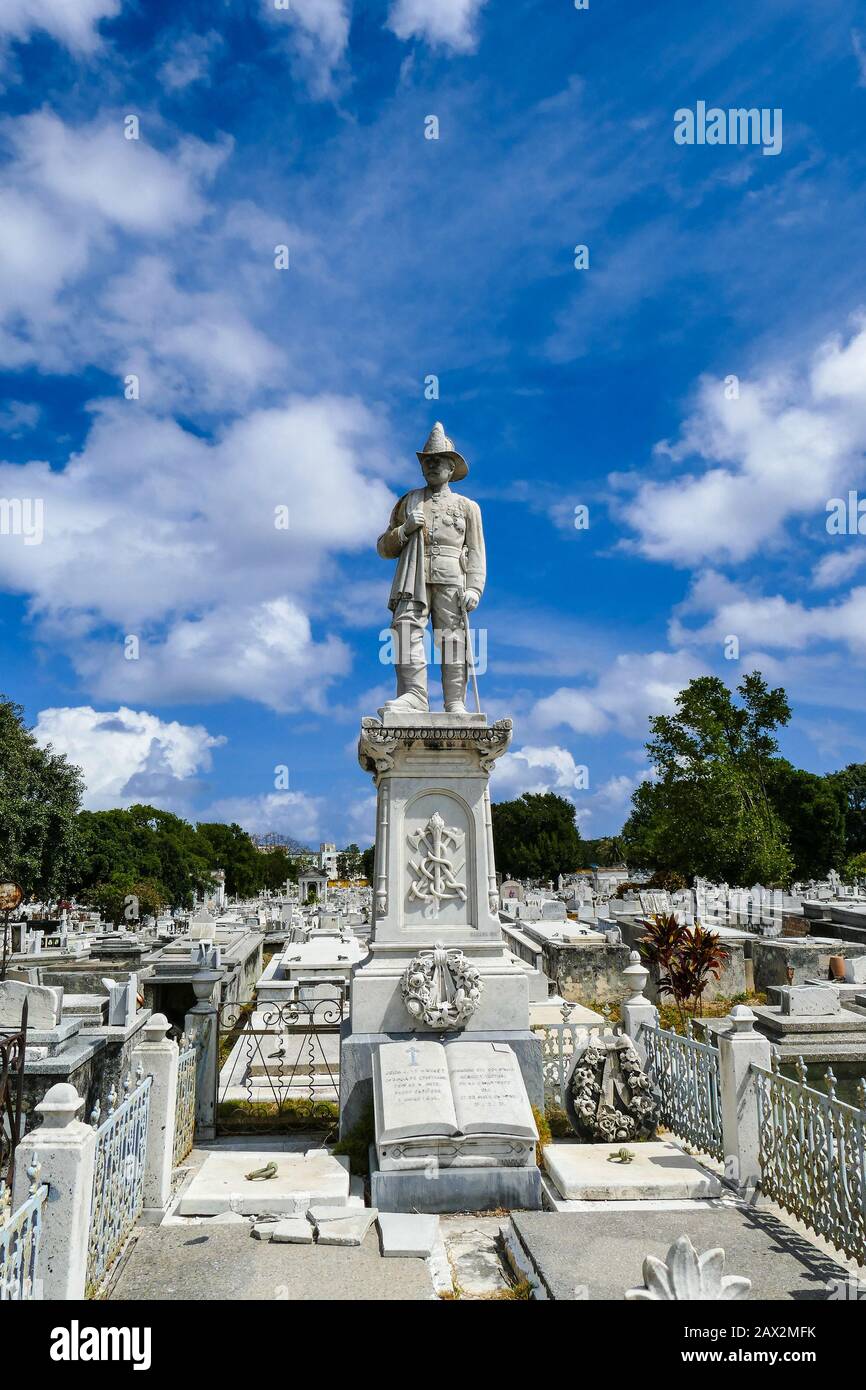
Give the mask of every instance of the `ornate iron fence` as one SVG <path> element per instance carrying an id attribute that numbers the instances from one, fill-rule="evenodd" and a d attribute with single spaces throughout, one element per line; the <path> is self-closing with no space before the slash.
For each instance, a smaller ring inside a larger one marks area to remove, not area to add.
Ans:
<path id="1" fill-rule="evenodd" d="M 20 1026 L 16 1031 L 6 1030 L 0 1031 L 0 1179 L 11 1190 L 14 1173 L 15 1150 L 21 1136 L 21 1128 L 28 1003 L 25 998 Z"/>
<path id="2" fill-rule="evenodd" d="M 770 1072 L 753 1064 L 757 1095 L 762 1192 L 856 1262 L 866 1265 L 866 1080 L 859 1080 L 859 1108 L 837 1100 L 832 1069 L 826 1072 L 827 1094 L 807 1086 L 807 1069 L 801 1057 L 797 1059 L 797 1079 L 780 1075 L 778 1056 L 773 1053 Z"/>
<path id="3" fill-rule="evenodd" d="M 41 1298 L 38 1272 L 39 1249 L 43 1219 L 43 1209 L 48 1193 L 47 1185 L 39 1183 L 40 1164 L 35 1163 L 27 1170 L 30 1181 L 28 1197 L 13 1214 L 11 1207 L 11 1190 L 0 1180 L 0 1301 L 32 1301 Z"/>
<path id="4" fill-rule="evenodd" d="M 567 1078 L 575 1052 L 584 1046 L 591 1037 L 598 1037 L 605 1033 L 621 1033 L 621 1027 L 599 1027 L 589 1028 L 564 1022 L 557 1024 L 546 1024 L 537 1026 L 532 1030 L 541 1042 L 545 1103 L 565 1108 L 565 1094 Z M 571 1005 L 565 1005 L 566 1011 L 571 1012 Z"/>
<path id="5" fill-rule="evenodd" d="M 282 1115 L 292 1110 L 312 1120 L 333 1118 L 333 1107 L 339 1100 L 340 1031 L 345 1012 L 345 990 L 336 985 L 328 995 L 294 999 L 283 1003 L 226 1003 L 219 1009 L 217 1107 L 216 1129 L 225 1131 L 230 1112 L 231 1128 L 237 1131 L 238 1123 L 263 1117 L 257 1107 L 263 1105 L 271 1114 Z"/>
<path id="6" fill-rule="evenodd" d="M 188 1045 L 185 1033 L 181 1039 L 178 1063 L 177 1088 L 175 1110 L 175 1122 L 172 1164 L 175 1168 L 185 1159 L 193 1147 L 195 1124 L 197 1049 L 194 1041 Z"/>
<path id="7" fill-rule="evenodd" d="M 96 1293 L 141 1213 L 143 1205 L 143 1182 L 152 1077 L 144 1077 L 139 1066 L 135 1088 L 131 1089 L 131 1076 L 124 1082 L 122 1103 L 117 1107 L 117 1093 L 114 1086 L 108 1096 L 108 1117 L 100 1124 L 100 1107 L 98 1101 L 90 1121 L 97 1130 L 97 1137 L 86 1282 L 86 1296 L 91 1297 Z"/>
<path id="8" fill-rule="evenodd" d="M 640 1034 L 647 1056 L 646 1071 L 659 1095 L 659 1120 L 682 1140 L 724 1162 L 721 1113 L 721 1094 L 718 1050 L 710 1044 L 660 1028 L 644 1025 Z"/>

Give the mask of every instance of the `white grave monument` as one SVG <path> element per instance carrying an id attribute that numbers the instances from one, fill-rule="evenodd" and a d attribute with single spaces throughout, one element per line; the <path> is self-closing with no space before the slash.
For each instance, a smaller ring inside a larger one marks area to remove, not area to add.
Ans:
<path id="1" fill-rule="evenodd" d="M 341 1135 L 358 1123 L 372 1096 L 374 1071 L 388 1045 L 412 1041 L 451 1055 L 455 1042 L 485 1045 L 489 1083 L 480 1086 L 503 1111 L 493 1121 L 501 1136 L 526 1147 L 531 1134 L 516 1135 L 506 1127 L 512 1101 L 497 1095 L 507 1047 L 514 1088 L 531 1120 L 530 1104 L 544 1106 L 540 1041 L 529 1029 L 528 977 L 507 951 L 499 923 L 500 898 L 495 870 L 488 780 L 494 761 L 507 750 L 513 729 L 506 718 L 489 725 L 485 714 L 465 709 L 467 666 L 454 642 L 442 671 L 446 711 L 429 710 L 425 664 L 416 637 L 432 611 L 435 626 L 457 623 L 479 600 L 484 574 L 480 509 L 447 489 L 451 478 L 466 476 L 466 464 L 437 425 L 420 458 L 429 486 L 406 494 L 395 507 L 389 528 L 379 542 L 379 554 L 399 561 L 391 596 L 395 634 L 408 624 L 409 635 L 398 649 L 398 697 L 362 723 L 358 752 L 361 766 L 371 775 L 378 794 L 371 959 L 353 973 L 350 1023 L 341 1051 Z M 392 1152 L 384 1137 L 388 1126 L 377 1135 L 376 1204 L 382 1209 L 439 1211 L 541 1205 L 538 1167 L 497 1163 L 461 1138 L 463 1162 L 446 1164 L 433 1155 L 443 1175 L 436 1183 L 380 1166 Z M 407 1066 L 404 1085 L 410 1090 L 424 1069 Z M 377 1086 L 380 1121 L 384 1122 L 386 1100 Z M 415 1138 L 429 1143 L 435 1135 L 422 1126 Z M 419 1091 L 417 1103 L 423 1109 L 426 1094 Z"/>

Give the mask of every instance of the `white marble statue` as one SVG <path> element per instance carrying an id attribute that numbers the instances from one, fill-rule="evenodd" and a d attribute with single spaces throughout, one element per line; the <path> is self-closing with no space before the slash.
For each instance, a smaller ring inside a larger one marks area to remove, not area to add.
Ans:
<path id="1" fill-rule="evenodd" d="M 480 601 L 487 573 L 480 507 L 476 502 L 451 491 L 450 484 L 467 476 L 468 465 L 445 434 L 442 424 L 436 421 L 423 450 L 417 453 L 427 485 L 404 494 L 393 509 L 388 528 L 378 540 L 377 549 L 382 558 L 398 560 L 388 605 L 393 613 L 392 625 L 398 694 L 386 708 L 411 712 L 428 710 L 427 664 L 424 641 L 428 619 L 432 619 L 434 641 L 441 655 L 445 711 L 456 714 L 466 714 L 467 654 L 467 613 L 473 611 Z"/>

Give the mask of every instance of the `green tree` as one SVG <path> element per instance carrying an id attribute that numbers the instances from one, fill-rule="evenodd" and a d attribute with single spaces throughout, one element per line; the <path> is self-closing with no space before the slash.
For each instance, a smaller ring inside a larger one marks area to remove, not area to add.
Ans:
<path id="1" fill-rule="evenodd" d="M 152 879 L 137 880 L 130 873 L 117 873 L 110 879 L 83 891 L 82 901 L 98 909 L 104 919 L 116 925 L 136 926 L 149 915 L 156 916 L 169 902 L 169 896 L 164 885 Z"/>
<path id="2" fill-rule="evenodd" d="M 842 871 L 842 877 L 847 884 L 855 884 L 866 880 L 866 852 L 862 852 L 849 858 L 846 862 Z"/>
<path id="3" fill-rule="evenodd" d="M 846 849 L 846 820 L 845 797 L 841 786 L 830 778 L 817 775 L 794 767 L 782 758 L 773 760 L 769 771 L 768 786 L 773 805 L 787 828 L 795 879 L 820 878 L 833 868 L 839 869 L 844 862 Z"/>
<path id="4" fill-rule="evenodd" d="M 357 877 L 361 874 L 362 858 L 359 848 L 356 843 L 351 843 L 337 855 L 337 879 L 349 879 Z"/>
<path id="5" fill-rule="evenodd" d="M 260 852 L 251 841 L 249 836 L 238 824 L 210 823 L 198 823 L 198 837 L 211 868 L 224 868 L 226 876 L 226 890 L 229 895 L 253 896 L 261 889 L 266 871 L 262 862 L 270 856 Z"/>
<path id="6" fill-rule="evenodd" d="M 625 857 L 622 842 L 620 836 L 604 836 L 594 839 L 582 839 L 583 864 L 579 867 L 588 867 L 592 866 L 609 867 L 624 862 Z"/>
<path id="7" fill-rule="evenodd" d="M 492 818 L 496 863 L 501 870 L 519 878 L 550 880 L 581 867 L 582 843 L 575 822 L 575 809 L 572 803 L 554 793 L 525 793 L 519 799 L 492 804 Z"/>
<path id="8" fill-rule="evenodd" d="M 366 879 L 369 884 L 373 883 L 375 864 L 375 846 L 373 845 L 364 850 L 361 855 L 361 875 Z"/>
<path id="9" fill-rule="evenodd" d="M 67 893 L 77 880 L 81 851 L 77 815 L 83 790 L 82 771 L 50 747 L 41 748 L 25 725 L 22 707 L 0 696 L 0 875 L 19 883 L 25 894 L 48 898 Z"/>
<path id="10" fill-rule="evenodd" d="M 220 866 L 213 862 L 209 842 L 199 838 L 194 827 L 173 814 L 150 806 L 137 804 L 127 809 L 98 812 L 83 812 L 79 818 L 83 852 L 83 861 L 79 887 L 82 894 L 87 894 L 98 885 L 109 885 L 116 882 L 129 886 L 132 881 L 150 881 L 159 884 L 167 902 L 176 907 L 191 907 L 195 893 L 211 886 L 210 870 Z"/>
<path id="11" fill-rule="evenodd" d="M 284 846 L 278 846 L 268 853 L 259 855 L 262 862 L 260 866 L 261 882 L 261 887 L 273 891 L 283 890 L 287 881 L 292 875 L 293 862 Z M 295 868 L 295 880 L 297 872 Z"/>
<path id="12" fill-rule="evenodd" d="M 850 857 L 866 852 L 866 762 L 849 765 L 840 771 L 829 774 L 827 781 L 842 794 L 845 806 L 846 855 Z"/>
<path id="13" fill-rule="evenodd" d="M 633 811 L 621 834 L 627 858 L 632 867 L 676 870 L 688 878 L 698 874 L 737 883 L 779 883 L 789 880 L 793 864 L 786 827 L 774 805 L 769 791 L 777 745 L 774 730 L 790 721 L 790 707 L 783 689 L 770 690 L 758 671 L 746 676 L 738 688 L 739 705 L 723 682 L 715 677 L 696 677 L 677 697 L 675 715 L 653 717 L 647 749 L 656 779 L 640 785 L 632 796 Z"/>

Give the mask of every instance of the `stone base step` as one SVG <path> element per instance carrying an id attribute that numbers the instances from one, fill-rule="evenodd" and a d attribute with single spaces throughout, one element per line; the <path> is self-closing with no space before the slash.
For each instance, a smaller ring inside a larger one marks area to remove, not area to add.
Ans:
<path id="1" fill-rule="evenodd" d="M 243 1148 L 212 1150 L 181 1196 L 176 1210 L 179 1216 L 210 1216 L 229 1211 L 241 1214 L 304 1214 L 312 1203 L 346 1207 L 350 1193 L 350 1178 L 347 1158 L 334 1156 L 326 1149 L 312 1149 L 303 1153 Z M 272 1161 L 278 1169 L 274 1177 L 263 1180 L 247 1180 L 246 1174 L 263 1168 Z"/>
<path id="2" fill-rule="evenodd" d="M 724 1189 L 720 1179 L 673 1143 L 658 1141 L 629 1144 L 586 1144 L 564 1141 L 544 1146 L 543 1154 L 545 1169 L 561 1197 L 567 1200 L 600 1201 L 677 1199 L 705 1199 L 719 1196 Z M 634 1155 L 632 1161 L 623 1164 L 610 1158 L 624 1148 Z"/>

